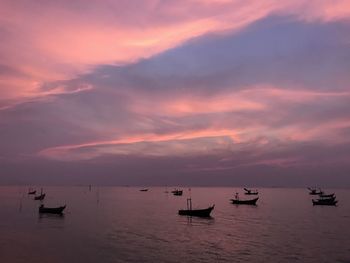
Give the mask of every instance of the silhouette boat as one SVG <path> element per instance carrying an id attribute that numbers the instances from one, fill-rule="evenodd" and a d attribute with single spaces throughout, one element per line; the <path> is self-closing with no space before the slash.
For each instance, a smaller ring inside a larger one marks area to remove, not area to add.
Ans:
<path id="1" fill-rule="evenodd" d="M 41 190 L 40 195 L 34 197 L 34 200 L 43 200 L 44 199 L 46 194 L 43 193 L 43 189 L 41 187 Z"/>
<path id="2" fill-rule="evenodd" d="M 182 196 L 183 192 L 183 190 L 176 189 L 170 192 L 174 193 L 173 194 L 173 195 L 178 196 Z"/>
<path id="3" fill-rule="evenodd" d="M 58 207 L 48 208 L 50 207 L 44 207 L 43 203 L 42 205 L 40 205 L 39 209 L 39 213 L 43 213 L 58 214 L 62 214 L 63 211 L 66 207 L 66 205 Z"/>
<path id="4" fill-rule="evenodd" d="M 214 208 L 214 205 L 204 209 L 200 209 L 184 210 L 180 210 L 178 211 L 179 215 L 195 216 L 200 217 L 210 217 L 210 214 Z"/>
<path id="5" fill-rule="evenodd" d="M 31 191 L 30 189 L 28 192 L 28 195 L 35 195 L 36 194 L 36 190 Z"/>
<path id="6" fill-rule="evenodd" d="M 180 215 L 192 216 L 201 217 L 210 217 L 210 214 L 214 208 L 215 205 L 210 206 L 210 207 L 203 209 L 192 209 L 192 201 L 190 197 L 188 200 L 187 198 L 187 209 L 185 210 L 179 210 L 178 213 Z"/>
<path id="7" fill-rule="evenodd" d="M 46 194 L 41 194 L 39 195 L 34 197 L 34 200 L 43 200 L 45 198 Z"/>
<path id="8" fill-rule="evenodd" d="M 149 190 L 147 189 L 140 189 L 139 191 L 145 192 Z"/>
<path id="9" fill-rule="evenodd" d="M 258 197 L 253 199 L 248 200 L 232 199 L 230 199 L 232 203 L 232 204 L 241 205 L 239 204 L 246 205 L 256 205 L 256 203 L 259 198 Z"/>
<path id="10" fill-rule="evenodd" d="M 312 199 L 313 206 L 314 205 L 323 205 L 332 206 L 336 206 L 336 205 L 338 201 L 333 198 L 325 198 L 321 199 L 316 199 L 318 200 Z"/>
<path id="11" fill-rule="evenodd" d="M 312 195 L 320 195 L 325 193 L 323 192 L 320 188 L 318 192 L 317 189 L 313 188 L 309 188 L 308 186 L 308 190 L 310 191 L 309 194 Z"/>
<path id="12" fill-rule="evenodd" d="M 246 196 L 247 195 L 258 195 L 258 191 L 257 190 L 253 190 L 245 188 L 244 188 Z"/>

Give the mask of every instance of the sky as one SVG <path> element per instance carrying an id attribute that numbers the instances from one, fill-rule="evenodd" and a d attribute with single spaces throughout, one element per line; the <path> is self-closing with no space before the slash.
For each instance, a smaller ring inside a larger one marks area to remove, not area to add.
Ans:
<path id="1" fill-rule="evenodd" d="M 0 0 L 0 184 L 88 184 L 111 185 L 292 186 L 350 187 L 350 1 L 300 0 L 287 0 L 283 1 L 261 0 L 236 1 L 232 0 L 74 0 L 36 0 Z"/>

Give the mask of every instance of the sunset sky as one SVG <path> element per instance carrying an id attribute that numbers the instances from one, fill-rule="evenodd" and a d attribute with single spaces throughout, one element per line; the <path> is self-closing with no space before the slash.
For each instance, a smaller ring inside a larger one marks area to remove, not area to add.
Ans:
<path id="1" fill-rule="evenodd" d="M 55 0 L 0 0 L 0 184 L 66 184 L 137 185 L 246 185 L 269 186 L 350 186 L 350 1 L 294 0 L 277 1 L 267 0 L 248 1 L 220 0 Z"/>

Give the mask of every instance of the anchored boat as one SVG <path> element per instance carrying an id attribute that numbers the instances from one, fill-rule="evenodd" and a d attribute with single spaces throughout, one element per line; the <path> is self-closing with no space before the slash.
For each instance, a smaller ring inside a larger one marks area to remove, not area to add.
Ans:
<path id="1" fill-rule="evenodd" d="M 248 200 L 232 199 L 230 199 L 232 203 L 232 204 L 241 205 L 239 204 L 246 205 L 256 205 L 256 203 L 259 198 L 258 197 L 253 199 Z"/>
<path id="2" fill-rule="evenodd" d="M 180 215 L 194 216 L 201 217 L 210 217 L 210 214 L 214 208 L 215 205 L 213 205 L 205 209 L 192 209 L 192 202 L 191 198 L 188 198 L 187 201 L 187 209 L 185 210 L 179 210 L 178 213 Z"/>
<path id="3" fill-rule="evenodd" d="M 63 211 L 66 207 L 66 205 L 58 207 L 48 208 L 50 207 L 44 207 L 43 203 L 42 205 L 40 205 L 39 209 L 39 213 L 43 213 L 58 214 L 62 214 Z"/>
<path id="4" fill-rule="evenodd" d="M 183 192 L 183 190 L 176 189 L 172 191 L 173 195 L 178 196 L 182 196 Z"/>

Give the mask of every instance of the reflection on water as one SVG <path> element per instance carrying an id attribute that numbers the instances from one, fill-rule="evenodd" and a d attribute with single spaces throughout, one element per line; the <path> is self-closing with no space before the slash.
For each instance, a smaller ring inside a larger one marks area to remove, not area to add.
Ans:
<path id="1" fill-rule="evenodd" d="M 39 223 L 40 221 L 41 220 L 46 219 L 50 219 L 55 220 L 55 219 L 59 220 L 63 220 L 65 216 L 65 214 L 64 213 L 60 214 L 56 214 L 44 213 L 38 213 Z"/>
<path id="2" fill-rule="evenodd" d="M 199 218 L 178 215 L 178 210 L 186 207 L 187 193 L 180 197 L 164 193 L 164 188 L 151 188 L 146 192 L 140 192 L 139 188 L 127 187 L 91 187 L 45 187 L 46 197 L 44 201 L 45 206 L 54 207 L 67 203 L 67 207 L 63 215 L 45 214 L 38 214 L 39 202 L 26 195 L 27 188 L 11 187 L 0 187 L 0 248 L 1 262 L 73 262 L 77 261 L 92 262 L 270 262 L 350 262 L 350 228 L 348 227 L 350 215 L 350 190 L 335 190 L 339 203 L 339 207 L 313 207 L 307 189 L 259 189 L 259 198 L 257 206 L 231 205 L 230 200 L 238 189 L 230 188 L 192 188 L 191 193 L 194 204 L 194 209 L 207 207 L 215 203 L 211 218 Z"/>

